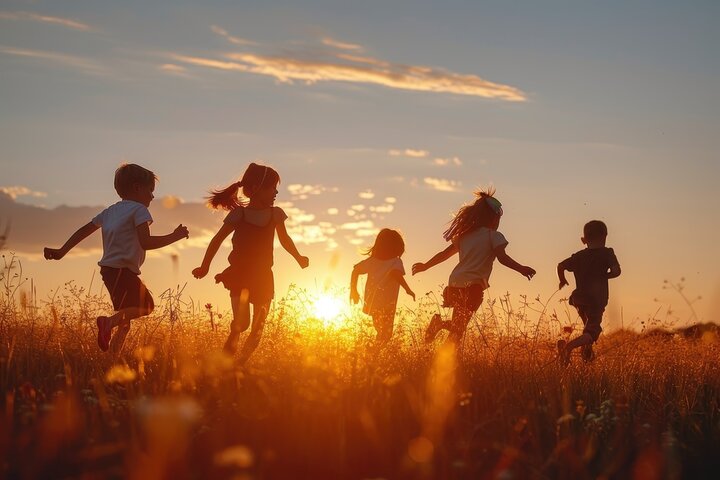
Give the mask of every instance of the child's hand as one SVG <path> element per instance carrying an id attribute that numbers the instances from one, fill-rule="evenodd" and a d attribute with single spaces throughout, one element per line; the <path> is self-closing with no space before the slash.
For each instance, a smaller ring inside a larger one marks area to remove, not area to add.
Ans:
<path id="1" fill-rule="evenodd" d="M 412 269 L 412 275 L 423 272 L 423 271 L 427 270 L 427 268 L 425 264 L 420 262 L 421 263 L 417 263 L 413 264 Z"/>
<path id="2" fill-rule="evenodd" d="M 357 290 L 351 290 L 350 295 L 350 300 L 352 304 L 357 304 L 359 301 L 359 294 Z"/>
<path id="3" fill-rule="evenodd" d="M 64 251 L 63 253 L 61 249 L 56 249 L 45 247 L 44 250 L 44 258 L 48 260 L 59 260 L 63 258 L 64 256 Z"/>
<path id="4" fill-rule="evenodd" d="M 529 280 L 533 279 L 532 278 L 536 273 L 536 271 L 532 268 L 527 266 L 523 266 L 519 272 Z"/>
<path id="5" fill-rule="evenodd" d="M 559 288 L 560 289 L 561 289 L 568 284 L 567 280 L 563 278 L 564 279 L 560 279 Z"/>
<path id="6" fill-rule="evenodd" d="M 173 232 L 176 238 L 179 240 L 183 238 L 189 238 L 189 232 L 187 228 L 181 224 L 180 224 Z"/>
<path id="7" fill-rule="evenodd" d="M 206 276 L 208 272 L 209 268 L 201 266 L 196 268 L 192 270 L 192 273 L 195 278 L 200 279 Z"/>
<path id="8" fill-rule="evenodd" d="M 303 269 L 307 268 L 309 265 L 309 258 L 305 256 L 301 256 L 299 257 L 298 257 L 297 261 L 300 267 Z"/>

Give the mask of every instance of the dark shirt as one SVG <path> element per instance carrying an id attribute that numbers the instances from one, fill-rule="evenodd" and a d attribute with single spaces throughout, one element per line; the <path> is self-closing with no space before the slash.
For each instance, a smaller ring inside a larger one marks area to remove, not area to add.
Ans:
<path id="1" fill-rule="evenodd" d="M 611 266 L 620 266 L 612 248 L 602 247 L 599 248 L 587 248 L 577 252 L 570 257 L 564 260 L 561 264 L 565 269 L 574 273 L 576 284 L 576 288 L 570 296 L 570 305 L 606 306 L 608 301 L 608 272 Z"/>

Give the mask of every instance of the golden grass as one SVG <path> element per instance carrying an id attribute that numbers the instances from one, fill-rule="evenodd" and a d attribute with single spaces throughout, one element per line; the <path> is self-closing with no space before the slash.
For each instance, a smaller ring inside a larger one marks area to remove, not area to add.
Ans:
<path id="1" fill-rule="evenodd" d="M 432 296 L 425 296 L 417 311 L 401 311 L 393 341 L 378 353 L 372 346 L 373 331 L 367 318 L 354 310 L 339 328 L 312 318 L 306 292 L 294 289 L 273 307 L 261 345 L 244 368 L 220 353 L 230 319 L 209 308 L 186 303 L 177 291 L 165 292 L 160 308 L 151 316 L 134 322 L 122 355 L 117 360 L 97 350 L 94 317 L 109 310 L 107 301 L 69 284 L 50 302 L 37 306 L 34 297 L 7 290 L 0 306 L 0 385 L 3 391 L 0 443 L 3 464 L 0 476 L 10 478 L 390 478 L 476 479 L 485 478 L 696 478 L 720 471 L 720 344 L 712 332 L 697 340 L 671 334 L 650 336 L 624 331 L 602 336 L 594 363 L 584 364 L 578 355 L 566 370 L 555 362 L 554 344 L 567 324 L 538 301 L 519 300 L 515 306 L 508 295 L 487 303 L 471 324 L 458 353 L 440 343 L 421 345 L 422 329 L 435 308 Z"/>

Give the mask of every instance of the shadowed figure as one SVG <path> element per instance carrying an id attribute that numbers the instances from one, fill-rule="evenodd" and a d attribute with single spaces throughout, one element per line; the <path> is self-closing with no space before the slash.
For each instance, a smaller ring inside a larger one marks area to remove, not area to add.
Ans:
<path id="1" fill-rule="evenodd" d="M 232 233 L 232 250 L 228 258 L 230 266 L 215 277 L 216 283 L 222 283 L 230 292 L 233 317 L 228 338 L 223 350 L 232 356 L 237 350 L 239 335 L 250 327 L 250 304 L 253 304 L 252 329 L 241 350 L 239 361 L 244 364 L 260 342 L 270 304 L 274 296 L 273 259 L 273 246 L 275 231 L 283 248 L 292 255 L 303 269 L 309 265 L 309 259 L 299 253 L 285 226 L 287 216 L 281 208 L 274 205 L 280 178 L 275 169 L 252 162 L 247 168 L 241 180 L 223 189 L 212 191 L 207 204 L 212 208 L 229 210 L 222 226 L 209 243 L 201 265 L 193 270 L 194 277 L 200 279 L 207 275 L 212 261 L 225 238 Z M 243 194 L 250 202 L 241 201 L 238 197 L 238 191 L 242 188 Z"/>
<path id="2" fill-rule="evenodd" d="M 602 330 L 601 323 L 604 310 L 608 302 L 608 279 L 615 278 L 621 274 L 621 268 L 613 250 L 605 246 L 608 232 L 606 224 L 598 220 L 594 220 L 585 224 L 581 240 L 586 247 L 559 263 L 557 269 L 560 289 L 569 284 L 565 276 L 565 271 L 573 272 L 576 280 L 576 288 L 570 296 L 569 303 L 576 308 L 584 326 L 582 335 L 568 342 L 562 339 L 557 342 L 558 353 L 561 363 L 565 365 L 569 364 L 571 351 L 576 348 L 581 348 L 583 361 L 592 361 L 594 357 L 592 346 L 598 339 Z"/>
<path id="3" fill-rule="evenodd" d="M 147 250 L 159 249 L 189 236 L 187 228 L 180 224 L 172 233 L 162 236 L 151 236 L 149 226 L 153 220 L 148 208 L 152 200 L 157 178 L 153 172 L 135 164 L 123 164 L 115 172 L 114 187 L 121 200 L 98 214 L 88 223 L 77 230 L 60 249 L 44 248 L 44 257 L 49 260 L 60 260 L 75 246 L 97 230 L 102 229 L 103 255 L 98 263 L 103 281 L 109 292 L 116 313 L 111 316 L 99 316 L 96 321 L 98 329 L 98 346 L 103 351 L 109 350 L 117 355 L 121 350 L 130 328 L 130 320 L 151 314 L 154 309 L 154 301 L 149 291 L 139 277 L 141 266 L 144 262 Z M 115 335 L 111 331 L 117 327 Z"/>
<path id="4" fill-rule="evenodd" d="M 352 303 L 358 303 L 360 297 L 357 288 L 358 279 L 359 275 L 367 274 L 367 279 L 364 294 L 363 312 L 371 316 L 377 333 L 376 340 L 376 347 L 380 347 L 391 339 L 393 331 L 398 295 L 400 285 L 415 301 L 415 295 L 408 285 L 404 277 L 405 272 L 401 257 L 405 249 L 404 242 L 399 232 L 389 229 L 382 229 L 378 234 L 373 246 L 368 249 L 366 253 L 369 257 L 355 265 L 351 274 L 350 291 L 350 299 Z"/>
<path id="5" fill-rule="evenodd" d="M 4 230 L 0 236 L 0 249 L 4 248 L 5 245 L 7 241 L 9 235 L 11 223 L 9 220 L 8 222 L 5 226 Z M 0 224 L 2 224 L 1 220 Z"/>
<path id="6" fill-rule="evenodd" d="M 443 321 L 440 314 L 435 314 L 425 332 L 425 342 L 432 342 L 440 331 L 444 329 L 450 331 L 447 341 L 457 344 L 464 334 L 470 319 L 482 303 L 484 292 L 489 286 L 489 279 L 495 258 L 503 265 L 516 271 L 530 280 L 537 273 L 533 268 L 519 264 L 505 252 L 508 242 L 502 233 L 497 231 L 503 211 L 501 204 L 493 195 L 494 190 L 486 192 L 480 191 L 475 193 L 477 198 L 474 203 L 464 206 L 457 212 L 443 236 L 445 240 L 451 242 L 449 246 L 435 255 L 425 263 L 417 263 L 412 266 L 413 276 L 447 260 L 458 252 L 459 256 L 458 263 L 451 273 L 447 287 L 443 290 L 443 306 L 453 308 L 451 321 Z"/>

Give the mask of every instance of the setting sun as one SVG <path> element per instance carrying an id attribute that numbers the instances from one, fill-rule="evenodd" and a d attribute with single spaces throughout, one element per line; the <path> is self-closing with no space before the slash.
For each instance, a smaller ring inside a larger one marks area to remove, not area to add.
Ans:
<path id="1" fill-rule="evenodd" d="M 348 304 L 340 298 L 331 294 L 325 293 L 321 293 L 313 302 L 312 310 L 313 316 L 322 321 L 325 326 L 338 326 L 344 323 L 344 318 L 347 317 Z"/>

